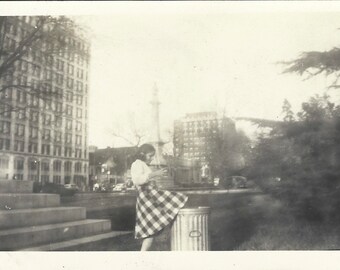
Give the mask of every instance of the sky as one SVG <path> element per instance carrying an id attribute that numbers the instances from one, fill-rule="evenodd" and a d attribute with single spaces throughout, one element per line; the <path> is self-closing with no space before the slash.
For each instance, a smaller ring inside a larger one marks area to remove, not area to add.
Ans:
<path id="1" fill-rule="evenodd" d="M 173 121 L 191 112 L 216 110 L 232 117 L 240 116 L 282 120 L 281 115 L 283 100 L 288 99 L 296 113 L 300 109 L 301 103 L 316 93 L 322 94 L 331 81 L 323 76 L 307 80 L 295 74 L 282 74 L 284 67 L 277 62 L 291 60 L 297 57 L 304 51 L 324 51 L 340 44 L 340 14 L 335 12 L 312 13 L 308 12 L 270 12 L 238 13 L 218 12 L 206 12 L 174 13 L 168 14 L 127 12 L 111 15 L 82 17 L 78 19 L 91 29 L 92 40 L 90 113 L 90 143 L 100 147 L 113 146 L 123 146 L 126 142 L 113 136 L 113 132 L 126 137 L 132 126 L 136 126 L 141 133 L 147 129 L 151 119 L 150 108 L 150 101 L 153 88 L 157 85 L 161 102 L 160 113 L 162 130 L 171 129 Z"/>
<path id="2" fill-rule="evenodd" d="M 188 113 L 202 111 L 216 111 L 230 117 L 240 116 L 282 120 L 282 106 L 284 99 L 288 99 L 295 112 L 299 111 L 301 104 L 314 94 L 322 94 L 331 82 L 330 78 L 320 76 L 307 80 L 295 74 L 282 74 L 284 67 L 277 62 L 293 60 L 305 51 L 326 51 L 340 44 L 340 5 L 331 1 L 321 7 L 312 2 L 277 3 L 273 2 L 185 2 L 128 2 L 87 2 L 80 4 L 72 3 L 51 3 L 43 7 L 48 14 L 63 14 L 72 16 L 81 24 L 88 28 L 92 43 L 90 73 L 89 122 L 89 144 L 101 147 L 115 147 L 129 145 L 125 140 L 115 137 L 113 133 L 131 139 L 129 135 L 135 129 L 141 134 L 147 133 L 151 128 L 151 97 L 154 86 L 158 87 L 160 100 L 160 114 L 162 137 L 166 137 L 173 125 L 173 121 Z M 23 1 L 20 5 L 27 15 L 29 9 Z M 18 8 L 14 7 L 11 12 L 19 15 Z M 37 4 L 38 9 L 30 11 L 34 16 L 40 10 Z"/>

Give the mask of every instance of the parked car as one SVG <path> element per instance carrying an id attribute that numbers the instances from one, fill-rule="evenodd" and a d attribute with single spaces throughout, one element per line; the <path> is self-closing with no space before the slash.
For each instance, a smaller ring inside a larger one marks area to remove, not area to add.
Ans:
<path id="1" fill-rule="evenodd" d="M 121 192 L 126 191 L 126 187 L 124 183 L 118 183 L 118 184 L 114 186 L 112 190 L 114 191 Z"/>
<path id="2" fill-rule="evenodd" d="M 79 191 L 79 189 L 77 185 L 73 184 L 66 184 L 63 186 L 67 189 Z"/>
<path id="3" fill-rule="evenodd" d="M 78 191 L 75 189 L 66 188 L 64 185 L 52 183 L 45 183 L 42 187 L 41 192 L 44 193 L 49 193 L 58 194 L 62 196 L 72 196 Z"/>
<path id="4" fill-rule="evenodd" d="M 247 178 L 242 176 L 229 176 L 224 180 L 222 184 L 224 188 L 237 188 L 235 189 L 242 188 L 247 188 Z"/>

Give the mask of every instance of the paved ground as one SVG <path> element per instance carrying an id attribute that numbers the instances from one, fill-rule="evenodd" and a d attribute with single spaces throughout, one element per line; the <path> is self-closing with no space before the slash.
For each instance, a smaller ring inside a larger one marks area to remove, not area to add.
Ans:
<path id="1" fill-rule="evenodd" d="M 265 213 L 269 211 L 273 202 L 269 201 L 268 196 L 264 195 L 256 190 L 239 190 L 237 191 L 211 191 L 186 192 L 189 196 L 187 207 L 207 206 L 211 207 L 211 212 L 209 224 L 209 228 L 211 240 L 211 250 L 234 250 L 245 241 L 252 236 Z M 62 199 L 62 205 L 77 205 L 87 207 L 88 218 L 107 218 L 112 220 L 112 230 L 127 230 L 132 231 L 134 226 L 135 212 L 135 196 L 132 194 L 94 194 L 90 195 L 85 195 L 72 198 Z M 109 241 L 101 243 L 100 247 L 91 247 L 97 250 L 111 250 L 136 251 L 140 249 L 141 242 L 134 239 L 132 233 L 130 236 L 116 239 L 114 244 Z M 170 250 L 170 230 L 167 229 L 155 239 L 153 250 L 158 251 L 166 251 Z"/>

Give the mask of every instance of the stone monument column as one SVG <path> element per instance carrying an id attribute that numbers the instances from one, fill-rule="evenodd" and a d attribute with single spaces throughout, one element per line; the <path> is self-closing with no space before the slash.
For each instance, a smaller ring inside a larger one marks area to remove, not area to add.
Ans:
<path id="1" fill-rule="evenodd" d="M 160 103 L 158 95 L 158 89 L 155 83 L 153 91 L 152 98 L 150 103 L 152 107 L 151 110 L 151 119 L 150 134 L 150 138 L 149 143 L 153 145 L 156 150 L 155 157 L 150 166 L 153 170 L 162 168 L 166 168 L 169 166 L 163 156 L 163 150 L 164 142 L 161 140 L 160 133 Z M 170 176 L 168 171 L 168 175 L 165 176 L 157 181 L 158 187 L 162 188 L 174 187 L 174 179 Z"/>

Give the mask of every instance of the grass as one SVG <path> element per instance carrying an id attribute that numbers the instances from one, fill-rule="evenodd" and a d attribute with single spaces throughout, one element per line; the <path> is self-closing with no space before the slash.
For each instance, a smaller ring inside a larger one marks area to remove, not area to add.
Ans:
<path id="1" fill-rule="evenodd" d="M 340 249 L 340 231 L 337 225 L 324 222 L 309 222 L 305 220 L 296 218 L 299 209 L 288 208 L 276 200 L 276 206 L 268 206 L 264 210 L 268 210 L 263 213 L 262 218 L 258 219 L 255 232 L 249 239 L 235 248 L 237 250 L 329 250 Z M 267 203 L 274 202 L 274 199 L 268 199 Z"/>

